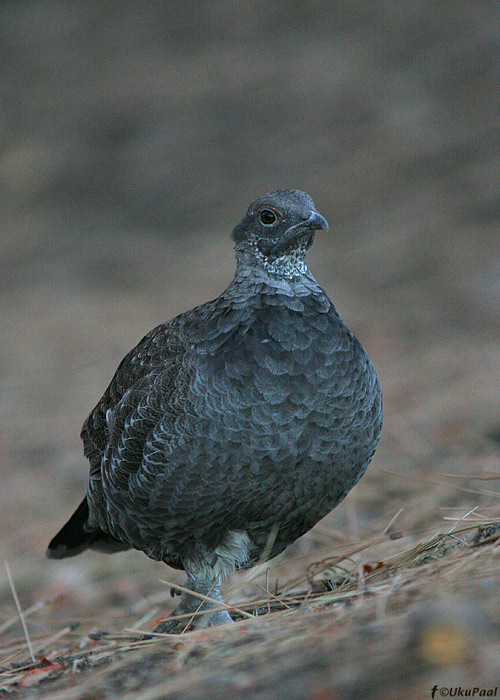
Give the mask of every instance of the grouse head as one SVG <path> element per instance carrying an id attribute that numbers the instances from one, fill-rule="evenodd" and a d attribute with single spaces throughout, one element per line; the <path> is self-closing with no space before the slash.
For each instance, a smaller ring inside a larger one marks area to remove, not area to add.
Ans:
<path id="1" fill-rule="evenodd" d="M 232 237 L 236 244 L 236 253 L 238 259 L 271 268 L 276 272 L 303 264 L 306 252 L 313 242 L 315 231 L 319 229 L 328 230 L 328 224 L 324 217 L 318 213 L 311 198 L 306 193 L 296 190 L 279 190 L 261 196 L 250 205 L 246 214 L 233 230 Z"/>

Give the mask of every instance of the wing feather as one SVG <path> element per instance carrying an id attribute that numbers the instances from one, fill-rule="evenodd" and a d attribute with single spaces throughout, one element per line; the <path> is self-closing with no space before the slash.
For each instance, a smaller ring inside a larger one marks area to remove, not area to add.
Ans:
<path id="1" fill-rule="evenodd" d="M 89 415 L 83 425 L 81 435 L 84 445 L 84 454 L 89 459 L 91 476 L 96 476 L 99 472 L 103 456 L 113 433 L 117 434 L 117 414 L 121 414 L 125 422 L 126 416 L 122 405 L 120 410 L 116 410 L 124 400 L 134 403 L 137 392 L 141 390 L 141 383 L 154 371 L 160 371 L 167 367 L 173 382 L 177 371 L 181 369 L 185 352 L 185 347 L 179 337 L 179 329 L 178 318 L 171 321 L 160 325 L 147 334 L 123 359 L 103 396 Z"/>

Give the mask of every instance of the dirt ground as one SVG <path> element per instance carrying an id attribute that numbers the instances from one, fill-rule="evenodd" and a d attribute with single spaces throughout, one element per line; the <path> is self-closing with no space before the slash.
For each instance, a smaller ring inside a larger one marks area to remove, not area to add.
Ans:
<path id="1" fill-rule="evenodd" d="M 22 606 L 37 665 L 32 663 L 3 560 L 0 569 L 0 694 L 39 700 L 153 700 L 181 698 L 402 699 L 453 696 L 453 689 L 488 691 L 500 685 L 500 550 L 494 523 L 500 520 L 500 246 L 500 6 L 497 2 L 399 1 L 207 3 L 184 2 L 56 3 L 45 0 L 0 6 L 0 200 L 2 219 L 0 238 L 1 505 L 0 546 Z M 182 584 L 182 575 L 135 552 L 106 556 L 91 552 L 61 563 L 44 560 L 45 546 L 84 494 L 88 472 L 78 435 L 82 421 L 101 395 L 122 356 L 154 325 L 218 294 L 230 280 L 235 263 L 228 233 L 252 200 L 261 193 L 286 186 L 308 191 L 330 223 L 330 233 L 320 233 L 308 258 L 311 270 L 375 361 L 384 391 L 385 421 L 381 443 L 366 476 L 337 509 L 266 568 L 233 575 L 223 588 L 224 600 L 243 612 L 234 626 L 143 641 L 140 635 L 174 607 L 168 583 Z"/>

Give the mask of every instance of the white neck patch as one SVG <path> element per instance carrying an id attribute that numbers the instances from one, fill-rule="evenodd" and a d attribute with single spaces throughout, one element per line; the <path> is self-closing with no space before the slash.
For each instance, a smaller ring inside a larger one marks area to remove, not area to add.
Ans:
<path id="1" fill-rule="evenodd" d="M 247 260 L 253 258 L 253 264 L 258 263 L 257 267 L 262 267 L 267 273 L 282 279 L 291 280 L 295 278 L 304 276 L 308 271 L 305 259 L 307 249 L 305 243 L 299 242 L 297 246 L 288 251 L 282 255 L 270 260 L 262 252 L 258 247 L 256 241 L 247 241 L 246 248 L 249 254 Z"/>

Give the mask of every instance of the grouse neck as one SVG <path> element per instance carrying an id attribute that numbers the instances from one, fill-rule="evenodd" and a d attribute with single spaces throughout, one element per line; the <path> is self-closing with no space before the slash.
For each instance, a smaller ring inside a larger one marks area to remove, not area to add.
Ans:
<path id="1" fill-rule="evenodd" d="M 311 295 L 327 298 L 325 294 L 305 264 L 293 274 L 282 274 L 282 270 L 276 271 L 269 267 L 245 265 L 243 261 L 239 261 L 234 278 L 224 294 L 228 298 L 247 301 L 254 296 L 283 294 L 287 297 L 301 297 Z"/>
<path id="2" fill-rule="evenodd" d="M 256 244 L 252 245 L 247 242 L 244 246 L 236 246 L 237 269 L 235 277 L 244 278 L 250 275 L 265 279 L 283 280 L 289 282 L 299 281 L 312 276 L 305 261 L 307 249 L 306 244 L 300 244 L 276 257 L 266 256 Z"/>

